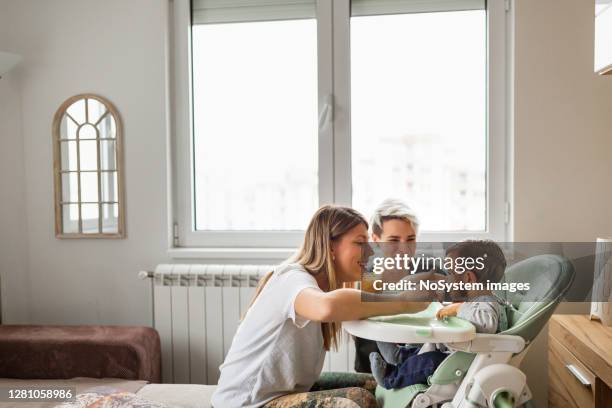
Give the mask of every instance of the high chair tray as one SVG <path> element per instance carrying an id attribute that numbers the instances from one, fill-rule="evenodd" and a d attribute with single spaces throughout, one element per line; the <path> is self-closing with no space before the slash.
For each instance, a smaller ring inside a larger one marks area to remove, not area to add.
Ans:
<path id="1" fill-rule="evenodd" d="M 402 314 L 390 316 L 379 316 L 362 320 L 342 322 L 342 327 L 350 334 L 362 338 L 379 341 L 399 343 L 426 343 L 430 342 L 441 343 L 448 343 L 468 341 L 475 337 L 475 328 L 471 323 L 456 317 L 451 317 L 440 321 L 435 317 L 437 311 L 443 306 L 437 302 L 432 302 L 427 309 L 415 314 Z"/>

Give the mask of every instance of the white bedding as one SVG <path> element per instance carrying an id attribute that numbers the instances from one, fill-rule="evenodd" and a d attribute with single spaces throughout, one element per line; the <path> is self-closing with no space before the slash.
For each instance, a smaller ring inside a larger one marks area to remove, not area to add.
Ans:
<path id="1" fill-rule="evenodd" d="M 89 389 L 102 386 L 135 393 L 140 397 L 172 407 L 181 408 L 210 408 L 210 398 L 216 386 L 212 385 L 184 384 L 149 384 L 145 381 L 135 381 L 119 379 L 112 379 L 76 378 L 68 380 L 25 380 L 0 378 L 0 387 L 18 388 L 23 387 L 56 387 L 63 386 L 76 388 L 77 394 Z M 51 408 L 58 404 L 57 402 L 0 402 L 0 408 Z"/>

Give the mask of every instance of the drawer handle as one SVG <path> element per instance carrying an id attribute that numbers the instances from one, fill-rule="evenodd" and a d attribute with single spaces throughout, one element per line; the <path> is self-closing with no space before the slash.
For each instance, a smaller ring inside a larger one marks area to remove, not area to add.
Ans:
<path id="1" fill-rule="evenodd" d="M 589 380 L 577 367 L 572 364 L 570 364 L 566 365 L 566 367 L 571 374 L 583 385 L 590 388 L 591 384 Z"/>

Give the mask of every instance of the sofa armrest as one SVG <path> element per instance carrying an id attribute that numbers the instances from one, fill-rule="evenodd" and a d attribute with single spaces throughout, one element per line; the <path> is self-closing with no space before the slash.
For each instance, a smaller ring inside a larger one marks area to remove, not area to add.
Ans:
<path id="1" fill-rule="evenodd" d="M 145 380 L 151 382 L 161 382 L 161 363 L 159 334 L 153 329 L 146 327 L 122 326 L 41 326 L 19 325 L 0 325 L 0 377 L 27 379 L 65 379 L 77 377 L 108 378 L 120 378 L 130 380 Z"/>

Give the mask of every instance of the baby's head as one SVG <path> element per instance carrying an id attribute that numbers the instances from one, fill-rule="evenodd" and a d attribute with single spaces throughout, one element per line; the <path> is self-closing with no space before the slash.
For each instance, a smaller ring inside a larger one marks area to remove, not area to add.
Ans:
<path id="1" fill-rule="evenodd" d="M 463 281 L 472 283 L 477 282 L 486 283 L 487 281 L 494 282 L 499 282 L 503 277 L 506 266 L 506 260 L 502 250 L 497 243 L 491 240 L 466 240 L 454 244 L 446 249 L 446 256 L 453 259 L 453 267 L 450 271 L 452 278 L 455 282 Z M 460 293 L 455 293 L 455 295 L 466 296 L 465 290 Z"/>

